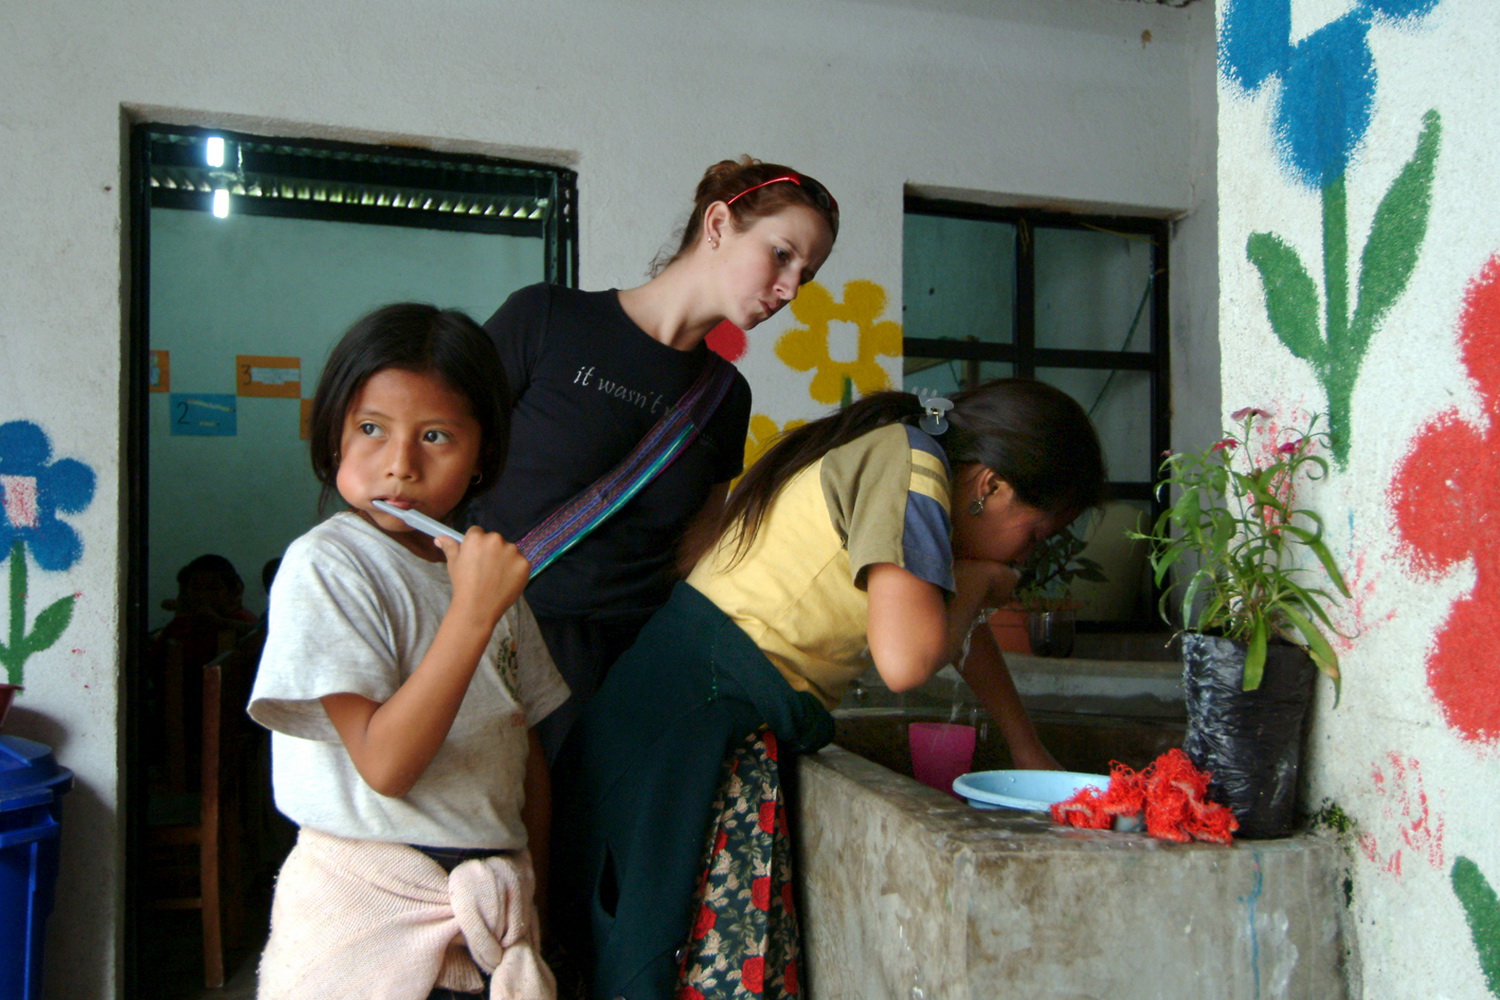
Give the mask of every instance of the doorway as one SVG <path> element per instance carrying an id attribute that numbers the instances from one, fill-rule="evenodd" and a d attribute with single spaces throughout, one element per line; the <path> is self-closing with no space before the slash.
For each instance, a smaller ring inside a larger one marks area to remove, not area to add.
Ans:
<path id="1" fill-rule="evenodd" d="M 354 320 L 380 305 L 410 299 L 463 310 L 481 322 L 516 288 L 539 281 L 577 284 L 576 174 L 565 168 L 402 147 L 360 145 L 141 123 L 131 131 L 131 316 L 128 353 L 129 393 L 125 736 L 127 996 L 194 997 L 216 977 L 202 937 L 211 894 L 197 859 L 209 846 L 204 805 L 219 793 L 226 889 L 245 932 L 229 949 L 231 959 L 253 955 L 263 934 L 270 880 L 291 833 L 270 807 L 265 740 L 238 708 L 227 715 L 223 732 L 211 731 L 205 663 L 218 662 L 215 683 L 234 693 L 233 663 L 253 661 L 272 560 L 321 517 L 303 429 L 306 409 L 330 346 Z M 235 784 L 214 785 L 205 746 L 236 747 L 246 755 Z"/>

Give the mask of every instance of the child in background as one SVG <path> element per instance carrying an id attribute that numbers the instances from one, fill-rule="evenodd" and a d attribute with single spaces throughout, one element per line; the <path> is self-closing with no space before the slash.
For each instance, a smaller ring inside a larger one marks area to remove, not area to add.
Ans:
<path id="1" fill-rule="evenodd" d="M 272 590 L 269 631 L 249 714 L 273 731 L 273 784 L 278 808 L 300 826 L 297 844 L 280 871 L 260 977 L 260 998 L 384 998 L 406 1000 L 479 993 L 492 972 L 490 996 L 552 997 L 555 986 L 540 955 L 535 886 L 544 876 L 550 791 L 532 727 L 568 696 L 521 595 L 530 566 L 509 541 L 475 526 L 458 542 L 422 534 L 373 506 L 375 500 L 453 521 L 472 494 L 499 475 L 507 442 L 509 402 L 504 374 L 488 337 L 465 315 L 404 303 L 380 309 L 355 324 L 333 350 L 317 387 L 311 418 L 311 453 L 325 502 L 335 490 L 349 506 L 289 545 Z"/>
<path id="2" fill-rule="evenodd" d="M 258 619 L 243 606 L 244 585 L 233 564 L 224 556 L 204 553 L 184 565 L 177 573 L 178 592 L 176 598 L 162 601 L 163 608 L 174 612 L 174 618 L 159 632 L 159 641 L 173 640 L 185 643 L 184 660 L 187 665 L 200 667 L 222 651 L 219 647 L 226 641 L 230 644 L 254 629 Z"/>
<path id="3" fill-rule="evenodd" d="M 799 948 L 782 782 L 792 775 L 794 752 L 817 750 L 833 736 L 832 714 L 846 687 L 872 662 L 893 692 L 914 689 L 946 664 L 963 662 L 966 680 L 995 719 L 1018 768 L 1058 767 L 1037 737 L 988 628 L 974 628 L 983 610 L 1005 604 L 1029 549 L 1101 500 L 1105 481 L 1101 447 L 1084 409 L 1059 389 L 1027 379 L 1005 379 L 926 405 L 906 392 L 877 393 L 788 434 L 747 473 L 729 499 L 723 534 L 611 671 L 571 732 L 554 768 L 559 813 L 571 817 L 556 839 L 558 929 L 574 936 L 568 952 L 586 957 L 595 998 L 788 998 L 800 995 Z"/>
<path id="4" fill-rule="evenodd" d="M 173 619 L 151 636 L 148 654 L 148 677 L 146 749 L 155 787 L 161 794 L 178 796 L 198 788 L 201 780 L 202 685 L 203 667 L 255 630 L 260 620 L 243 606 L 244 585 L 231 560 L 212 553 L 198 556 L 178 569 L 176 597 L 162 600 L 162 608 L 173 612 Z"/>

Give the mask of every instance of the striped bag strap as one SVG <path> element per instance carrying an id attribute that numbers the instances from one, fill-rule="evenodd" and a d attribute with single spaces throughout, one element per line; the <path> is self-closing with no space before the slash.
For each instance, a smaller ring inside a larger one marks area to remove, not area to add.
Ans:
<path id="1" fill-rule="evenodd" d="M 690 444 L 726 396 L 735 376 L 735 367 L 714 352 L 709 352 L 707 364 L 682 398 L 660 418 L 636 446 L 615 467 L 549 516 L 515 544 L 530 562 L 532 578 L 627 503 Z"/>

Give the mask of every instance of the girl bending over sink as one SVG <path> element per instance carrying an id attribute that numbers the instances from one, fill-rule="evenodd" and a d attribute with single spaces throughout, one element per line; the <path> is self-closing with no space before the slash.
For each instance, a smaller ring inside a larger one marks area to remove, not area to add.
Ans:
<path id="1" fill-rule="evenodd" d="M 1019 768 L 1056 768 L 1031 726 L 988 628 L 974 628 L 983 610 L 1004 604 L 1017 580 L 1016 566 L 1037 541 L 1064 527 L 1102 498 L 1105 476 L 1099 440 L 1083 409 L 1065 393 L 1037 381 L 1008 378 L 926 405 L 907 392 L 880 392 L 788 434 L 748 472 L 728 501 L 724 531 L 612 670 L 564 745 L 553 774 L 560 834 L 554 866 L 556 926 L 571 939 L 568 950 L 592 964 L 593 997 L 789 997 L 801 992 L 783 783 L 793 777 L 793 754 L 819 749 L 834 735 L 830 711 L 870 660 L 893 691 L 915 688 L 969 647 L 965 677 L 997 721 Z"/>

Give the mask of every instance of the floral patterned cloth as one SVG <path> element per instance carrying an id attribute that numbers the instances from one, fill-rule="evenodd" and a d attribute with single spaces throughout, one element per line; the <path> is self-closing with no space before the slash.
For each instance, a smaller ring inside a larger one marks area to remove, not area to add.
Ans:
<path id="1" fill-rule="evenodd" d="M 753 734 L 726 762 L 725 777 L 714 805 L 715 820 L 705 845 L 705 867 L 694 898 L 695 919 L 691 940 L 682 954 L 677 1000 L 742 1000 L 749 997 L 788 998 L 800 995 L 800 937 L 793 898 L 792 865 L 786 810 L 778 770 L 778 747 L 774 733 L 765 727 Z"/>

